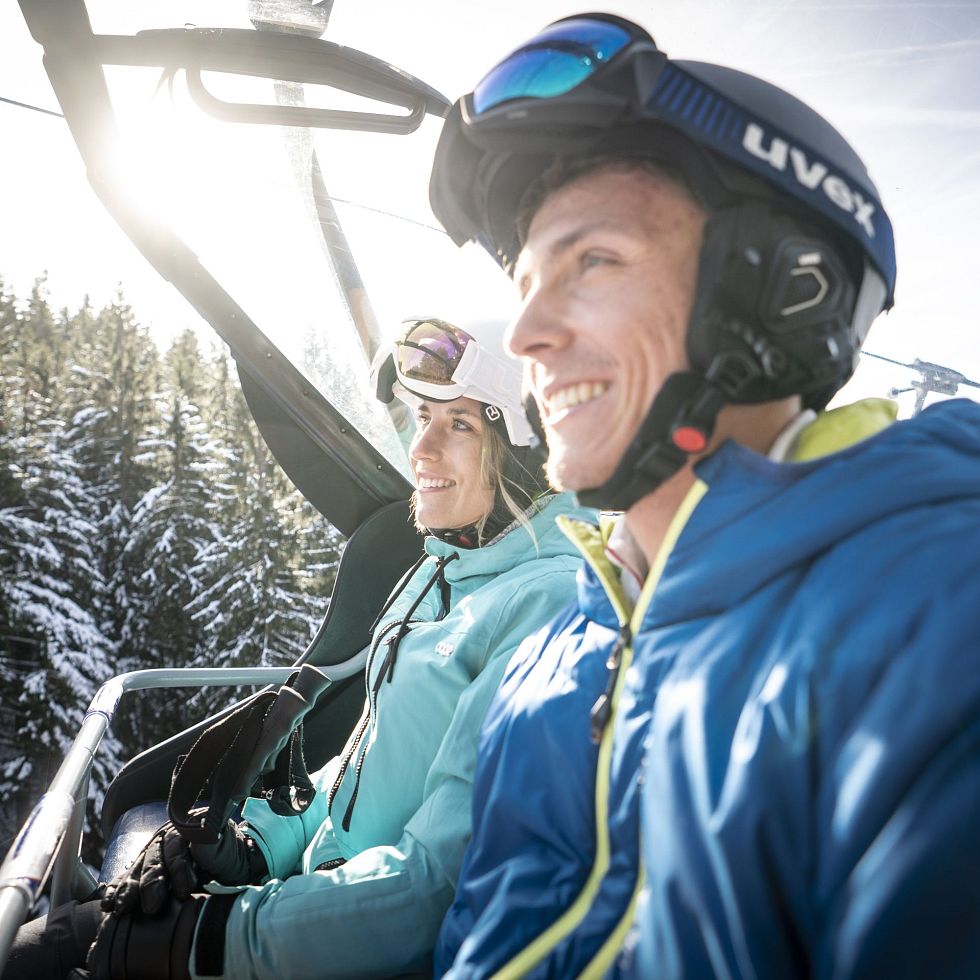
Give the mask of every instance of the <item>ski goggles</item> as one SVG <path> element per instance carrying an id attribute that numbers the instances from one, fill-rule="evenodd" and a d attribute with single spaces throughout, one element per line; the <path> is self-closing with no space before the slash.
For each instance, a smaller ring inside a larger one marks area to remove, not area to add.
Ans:
<path id="1" fill-rule="evenodd" d="M 460 369 L 468 350 L 467 366 L 471 366 L 479 347 L 466 331 L 440 319 L 405 320 L 406 331 L 394 342 L 394 370 L 401 384 L 411 391 L 441 400 L 450 400 L 459 396 L 471 371 Z"/>
<path id="2" fill-rule="evenodd" d="M 377 395 L 383 401 L 390 401 L 396 384 L 409 394 L 434 401 L 446 402 L 464 396 L 488 403 L 508 405 L 509 400 L 504 393 L 511 387 L 516 366 L 502 355 L 498 358 L 466 331 L 444 320 L 433 318 L 404 320 L 402 332 L 390 347 L 379 355 L 379 369 L 377 373 Z"/>
<path id="3" fill-rule="evenodd" d="M 469 97 L 470 116 L 476 117 L 505 102 L 521 98 L 552 98 L 565 94 L 604 67 L 634 40 L 653 41 L 647 36 L 616 23 L 591 17 L 574 17 L 552 24 L 531 41 L 509 55 L 480 82 Z"/>
<path id="4" fill-rule="evenodd" d="M 520 100 L 533 99 L 535 120 L 544 109 L 550 124 L 577 132 L 593 127 L 604 128 L 636 102 L 637 90 L 634 61 L 637 57 L 650 63 L 641 73 L 647 77 L 658 72 L 667 60 L 646 31 L 626 21 L 590 15 L 559 20 L 503 59 L 463 100 L 464 115 L 469 123 L 484 126 L 501 116 L 509 125 L 519 121 L 529 112 L 529 104 Z M 577 97 L 570 101 L 561 98 L 574 90 Z"/>

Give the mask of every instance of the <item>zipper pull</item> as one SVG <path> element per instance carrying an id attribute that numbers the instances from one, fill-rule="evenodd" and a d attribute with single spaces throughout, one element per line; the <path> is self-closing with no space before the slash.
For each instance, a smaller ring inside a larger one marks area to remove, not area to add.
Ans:
<path id="1" fill-rule="evenodd" d="M 606 690 L 595 702 L 590 712 L 590 723 L 591 741 L 597 745 L 601 742 L 602 735 L 608 723 L 611 713 L 611 703 L 608 685 Z"/>
<path id="2" fill-rule="evenodd" d="M 631 641 L 631 631 L 628 623 L 623 623 L 618 638 L 605 663 L 609 672 L 605 689 L 593 705 L 590 714 L 590 727 L 591 739 L 594 744 L 599 744 L 611 717 L 612 711 L 612 700 L 622 660 L 622 654 L 626 647 Z"/>
<path id="3" fill-rule="evenodd" d="M 393 672 L 394 660 L 397 650 L 398 630 L 387 637 L 384 642 L 386 648 L 384 658 L 378 672 L 373 688 L 374 693 L 376 696 L 386 678 L 390 683 Z"/>

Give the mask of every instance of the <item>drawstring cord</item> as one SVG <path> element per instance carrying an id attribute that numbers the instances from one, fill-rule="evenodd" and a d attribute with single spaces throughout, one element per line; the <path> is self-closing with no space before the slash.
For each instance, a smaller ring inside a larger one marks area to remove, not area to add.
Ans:
<path id="1" fill-rule="evenodd" d="M 436 617 L 437 621 L 443 619 L 450 609 L 451 587 L 445 578 L 445 566 L 460 557 L 456 551 L 448 555 L 437 558 L 435 571 L 414 601 L 402 620 L 397 633 L 386 640 L 387 653 L 372 687 L 372 699 L 376 697 L 384 680 L 391 682 L 398 649 L 401 640 L 410 630 L 413 615 L 436 582 L 440 585 L 440 610 Z M 328 801 L 328 813 L 332 812 L 333 800 L 354 755 L 358 749 L 368 726 L 370 715 L 369 711 L 365 716 L 356 735 L 350 743 L 337 778 L 332 788 Z M 355 769 L 355 781 L 351 796 L 342 819 L 342 826 L 345 832 L 349 831 L 354 807 L 358 794 L 363 764 L 367 753 L 366 749 L 359 757 Z M 427 555 L 423 555 L 400 585 L 378 617 L 372 627 L 372 635 L 378 623 L 424 561 Z"/>
<path id="2" fill-rule="evenodd" d="M 369 628 L 368 632 L 371 637 L 381 620 L 404 590 L 412 578 L 429 556 L 424 552 L 403 577 L 384 605 L 374 621 Z"/>
<path id="3" fill-rule="evenodd" d="M 397 652 L 401 641 L 410 630 L 410 620 L 418 607 L 436 582 L 440 583 L 441 610 L 436 620 L 442 620 L 448 612 L 451 588 L 445 578 L 445 566 L 460 557 L 457 551 L 437 558 L 435 572 L 421 591 L 406 614 L 396 634 L 386 641 L 388 649 L 385 659 L 381 667 L 376 684 L 380 685 L 384 677 L 390 684 L 392 680 Z"/>
<path id="4" fill-rule="evenodd" d="M 366 710 L 357 729 L 349 740 L 344 750 L 338 774 L 328 795 L 328 814 L 332 812 L 333 801 L 369 723 L 369 714 Z M 381 620 L 405 589 L 416 573 L 429 556 L 424 550 L 423 553 L 403 576 L 368 629 L 369 636 L 373 637 Z M 370 659 L 374 652 L 373 648 L 369 657 L 368 667 L 370 667 Z"/>
<path id="5" fill-rule="evenodd" d="M 447 616 L 450 609 L 451 601 L 451 584 L 445 579 L 444 566 L 439 569 L 439 583 L 441 603 L 441 608 L 436 618 L 436 621 L 441 621 Z"/>

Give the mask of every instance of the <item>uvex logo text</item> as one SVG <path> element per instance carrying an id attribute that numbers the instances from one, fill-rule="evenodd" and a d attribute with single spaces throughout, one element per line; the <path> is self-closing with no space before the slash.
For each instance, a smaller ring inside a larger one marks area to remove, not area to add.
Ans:
<path id="1" fill-rule="evenodd" d="M 846 212 L 851 213 L 872 239 L 875 235 L 872 217 L 875 211 L 874 204 L 867 201 L 841 178 L 829 172 L 827 166 L 818 160 L 809 161 L 803 151 L 780 138 L 772 137 L 767 148 L 764 144 L 765 133 L 761 126 L 749 122 L 743 137 L 743 147 L 756 157 L 767 162 L 776 170 L 785 171 L 788 162 L 797 181 L 809 190 L 815 190 L 819 187 L 831 202 Z"/>

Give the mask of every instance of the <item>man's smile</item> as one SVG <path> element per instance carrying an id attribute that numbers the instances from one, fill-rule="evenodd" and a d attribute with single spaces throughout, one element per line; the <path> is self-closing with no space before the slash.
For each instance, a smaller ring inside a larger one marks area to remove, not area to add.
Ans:
<path id="1" fill-rule="evenodd" d="M 610 387 L 609 382 L 591 381 L 581 381 L 557 388 L 553 388 L 546 394 L 539 395 L 543 420 L 547 424 L 553 424 L 571 409 L 585 404 L 601 397 Z"/>

